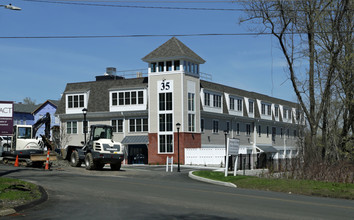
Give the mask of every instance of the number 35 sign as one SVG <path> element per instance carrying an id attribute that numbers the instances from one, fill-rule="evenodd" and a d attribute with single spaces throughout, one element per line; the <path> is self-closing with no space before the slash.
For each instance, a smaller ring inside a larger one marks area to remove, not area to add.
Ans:
<path id="1" fill-rule="evenodd" d="M 159 93 L 169 92 L 173 92 L 173 81 L 171 80 L 161 80 L 163 81 L 158 81 L 158 86 L 157 84 L 158 90 Z"/>

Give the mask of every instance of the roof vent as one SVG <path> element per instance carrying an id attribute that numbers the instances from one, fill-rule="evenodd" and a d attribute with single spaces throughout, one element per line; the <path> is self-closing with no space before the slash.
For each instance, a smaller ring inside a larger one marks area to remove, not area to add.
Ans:
<path id="1" fill-rule="evenodd" d="M 106 69 L 106 73 L 103 75 L 116 75 L 116 68 L 114 67 L 107 67 Z"/>

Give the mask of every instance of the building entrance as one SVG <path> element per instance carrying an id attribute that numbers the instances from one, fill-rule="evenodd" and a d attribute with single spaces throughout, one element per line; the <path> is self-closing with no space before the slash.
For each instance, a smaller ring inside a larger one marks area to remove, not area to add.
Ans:
<path id="1" fill-rule="evenodd" d="M 141 144 L 143 145 L 128 145 L 128 164 L 147 164 L 148 162 L 148 154 L 147 145 Z"/>

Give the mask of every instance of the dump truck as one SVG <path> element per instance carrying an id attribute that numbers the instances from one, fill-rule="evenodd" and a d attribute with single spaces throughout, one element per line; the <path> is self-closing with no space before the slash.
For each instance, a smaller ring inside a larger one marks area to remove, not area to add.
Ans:
<path id="1" fill-rule="evenodd" d="M 113 127 L 108 125 L 91 125 L 90 128 L 89 137 L 88 141 L 81 141 L 82 146 L 66 145 L 62 152 L 64 158 L 69 161 L 70 165 L 74 167 L 80 167 L 84 163 L 87 170 L 101 170 L 106 164 L 110 164 L 111 170 L 120 170 L 122 162 L 124 159 L 124 148 L 122 144 L 118 142 L 113 141 Z"/>
<path id="2" fill-rule="evenodd" d="M 14 125 L 13 130 L 13 134 L 11 144 L 3 148 L 2 157 L 5 164 L 10 162 L 14 162 L 17 156 L 20 163 L 25 163 L 27 166 L 42 167 L 46 161 L 47 151 L 45 151 L 45 148 L 50 149 L 54 148 L 49 140 L 50 136 L 50 115 L 48 112 L 45 116 L 40 119 L 33 125 Z M 45 123 L 45 135 L 41 135 L 42 139 L 38 139 L 36 135 L 37 131 Z M 56 154 L 52 153 L 51 152 L 49 160 L 56 160 Z"/>

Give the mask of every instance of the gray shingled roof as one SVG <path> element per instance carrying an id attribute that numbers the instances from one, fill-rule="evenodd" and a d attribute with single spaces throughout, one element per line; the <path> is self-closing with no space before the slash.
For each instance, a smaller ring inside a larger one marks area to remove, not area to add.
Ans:
<path id="1" fill-rule="evenodd" d="M 203 59 L 193 51 L 175 37 L 172 37 L 172 38 L 163 44 L 147 55 L 143 58 L 142 59 L 143 61 L 148 62 L 162 60 L 169 59 L 173 59 L 184 58 L 191 59 L 201 64 L 206 62 L 205 61 L 204 59 Z"/>
<path id="2" fill-rule="evenodd" d="M 74 93 L 80 91 L 89 91 L 89 100 L 87 108 L 89 112 L 109 112 L 109 91 L 113 89 L 128 88 L 126 89 L 135 88 L 146 88 L 148 84 L 148 77 L 143 77 L 141 78 L 123 79 L 111 80 L 93 81 L 89 82 L 73 83 L 68 83 L 65 89 L 64 94 L 61 99 L 57 109 L 56 114 L 65 114 L 65 94 Z"/>
<path id="3" fill-rule="evenodd" d="M 272 97 L 262 94 L 248 91 L 235 88 L 215 83 L 207 81 L 201 80 L 200 81 L 201 88 L 204 88 L 208 90 L 215 91 L 223 92 L 227 93 L 244 97 L 247 97 L 255 100 L 257 99 L 273 103 L 287 106 L 296 108 L 300 106 L 296 103 L 276 98 Z M 255 103 L 255 107 L 256 105 L 258 103 Z"/>
<path id="4" fill-rule="evenodd" d="M 14 112 L 23 113 L 31 113 L 41 105 L 24 104 L 14 103 Z"/>

